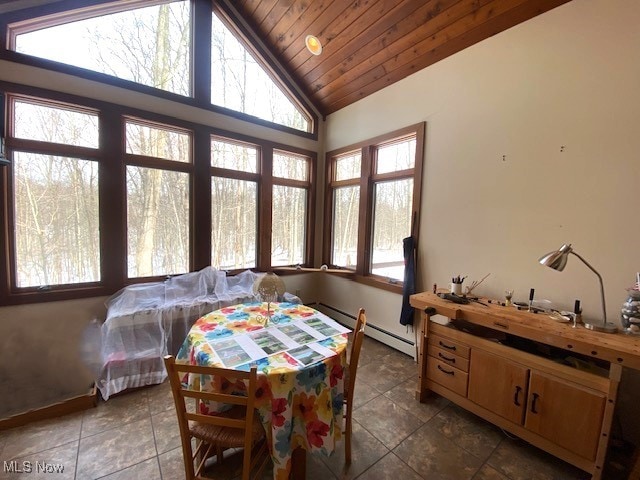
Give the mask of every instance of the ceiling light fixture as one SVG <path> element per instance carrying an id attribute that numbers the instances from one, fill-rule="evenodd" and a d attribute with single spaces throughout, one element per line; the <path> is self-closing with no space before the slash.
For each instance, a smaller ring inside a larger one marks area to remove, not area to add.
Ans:
<path id="1" fill-rule="evenodd" d="M 309 51 L 311 53 L 316 56 L 322 54 L 322 45 L 320 41 L 316 36 L 312 35 L 307 35 L 305 39 L 305 43 L 306 47 Z"/>

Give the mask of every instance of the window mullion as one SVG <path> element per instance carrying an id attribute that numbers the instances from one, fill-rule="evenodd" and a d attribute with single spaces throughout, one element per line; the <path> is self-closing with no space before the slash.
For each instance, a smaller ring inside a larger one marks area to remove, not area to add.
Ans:
<path id="1" fill-rule="evenodd" d="M 359 220 L 358 244 L 356 273 L 360 275 L 365 275 L 369 272 L 370 268 L 372 217 L 371 213 L 372 209 L 372 190 L 373 186 L 371 180 L 373 171 L 372 146 L 365 146 L 362 150 L 360 189 Z"/>
<path id="2" fill-rule="evenodd" d="M 258 249 L 258 270 L 267 271 L 271 269 L 272 224 L 273 181 L 273 147 L 263 147 L 260 150 L 260 179 L 258 187 L 259 194 L 258 213 L 258 219 L 259 231 L 257 235 Z"/>
<path id="3" fill-rule="evenodd" d="M 109 291 L 115 291 L 121 287 L 126 278 L 127 261 L 126 240 L 126 205 L 125 198 L 126 194 L 125 167 L 124 163 L 125 149 L 123 118 L 117 111 L 109 109 L 100 114 L 100 149 L 102 156 L 99 166 L 99 198 L 100 206 L 99 210 L 100 226 L 101 262 L 102 280 Z"/>
<path id="4" fill-rule="evenodd" d="M 211 26 L 212 2 L 205 0 L 193 0 L 191 12 L 192 14 L 192 66 L 191 70 L 193 75 L 192 82 L 192 95 L 198 103 L 205 105 L 211 104 L 211 38 L 212 30 Z"/>
<path id="5" fill-rule="evenodd" d="M 191 214 L 190 223 L 192 252 L 191 265 L 196 271 L 211 265 L 211 235 L 212 223 L 211 200 L 211 175 L 210 171 L 211 159 L 211 138 L 209 128 L 197 127 L 194 129 L 193 146 L 193 152 L 194 174 L 191 179 L 191 187 L 190 210 Z"/>

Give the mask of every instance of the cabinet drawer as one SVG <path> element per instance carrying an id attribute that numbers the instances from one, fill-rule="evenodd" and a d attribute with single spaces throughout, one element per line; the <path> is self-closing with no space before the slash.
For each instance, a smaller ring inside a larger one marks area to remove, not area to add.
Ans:
<path id="1" fill-rule="evenodd" d="M 439 360 L 434 357 L 429 357 L 427 361 L 427 378 L 437 383 L 462 396 L 466 396 L 467 392 L 468 374 Z"/>
<path id="2" fill-rule="evenodd" d="M 444 350 L 450 353 L 453 353 L 465 359 L 469 359 L 469 355 L 470 349 L 469 347 L 454 340 L 444 337 L 437 335 L 433 334 L 428 337 L 428 344 Z"/>
<path id="3" fill-rule="evenodd" d="M 469 359 L 465 358 L 450 351 L 437 347 L 433 345 L 428 345 L 428 355 L 429 355 L 447 364 L 455 367 L 465 372 L 469 372 Z"/>

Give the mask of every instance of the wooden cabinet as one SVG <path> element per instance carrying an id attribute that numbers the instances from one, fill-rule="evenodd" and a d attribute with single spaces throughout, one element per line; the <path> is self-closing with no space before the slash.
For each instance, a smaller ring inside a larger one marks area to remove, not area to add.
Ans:
<path id="1" fill-rule="evenodd" d="M 527 400 L 527 388 L 529 376 L 529 369 L 509 361 L 502 357 L 488 353 L 480 349 L 474 349 L 472 355 L 469 384 L 468 398 L 475 403 L 494 412 L 508 420 L 518 424 L 522 424 Z"/>
<path id="2" fill-rule="evenodd" d="M 554 323 L 544 324 L 545 316 L 524 312 L 505 314 L 510 311 L 491 306 L 454 305 L 428 293 L 412 296 L 412 305 L 424 311 L 420 334 L 420 365 L 417 398 L 423 402 L 428 391 L 433 391 L 532 444 L 590 473 L 594 480 L 601 479 L 623 363 L 640 370 L 640 345 L 636 340 L 609 334 L 601 334 Z M 430 322 L 430 316 L 438 313 L 464 322 L 457 328 Z M 534 344 L 538 350 L 523 348 Z"/>
<path id="3" fill-rule="evenodd" d="M 602 422 L 606 397 L 603 393 L 591 390 L 532 370 L 529 383 L 527 411 L 524 424 L 527 429 L 585 458 L 593 460 L 596 454 Z"/>
<path id="4" fill-rule="evenodd" d="M 598 444 L 605 404 L 605 395 L 601 392 L 595 391 L 553 376 L 541 373 L 499 356 L 476 348 L 472 350 L 468 384 L 468 399 L 482 407 L 489 409 L 498 415 L 527 429 L 589 460 L 594 460 Z"/>

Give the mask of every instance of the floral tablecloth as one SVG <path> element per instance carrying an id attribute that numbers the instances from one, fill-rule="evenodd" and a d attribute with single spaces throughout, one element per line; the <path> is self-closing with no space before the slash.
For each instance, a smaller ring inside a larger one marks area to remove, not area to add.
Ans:
<path id="1" fill-rule="evenodd" d="M 236 354 L 224 349 L 224 339 L 239 338 L 249 332 L 256 332 L 265 329 L 264 320 L 267 316 L 267 303 L 249 303 L 223 308 L 201 317 L 192 327 L 177 356 L 176 362 L 198 365 L 222 366 L 248 370 L 253 363 L 258 367 L 258 382 L 256 406 L 265 429 L 274 466 L 274 479 L 288 479 L 291 468 L 291 457 L 294 449 L 300 447 L 308 451 L 331 455 L 341 437 L 343 421 L 344 369 L 346 365 L 347 333 L 339 333 L 316 342 L 327 353 L 332 355 L 303 366 L 285 350 L 257 359 L 242 363 L 246 358 L 236 358 Z M 316 319 L 329 319 L 321 313 L 307 306 L 288 303 L 270 303 L 271 315 L 266 327 L 290 328 L 299 320 L 312 323 Z M 232 385 L 226 379 L 212 378 L 203 379 L 199 376 L 192 375 L 184 379 L 193 388 L 221 391 L 241 391 L 244 385 Z M 215 413 L 216 405 L 200 405 L 202 413 Z"/>

